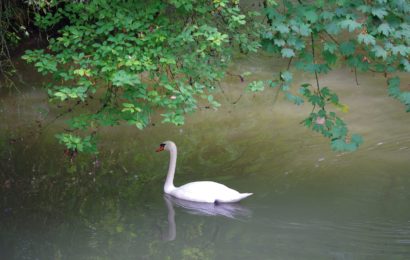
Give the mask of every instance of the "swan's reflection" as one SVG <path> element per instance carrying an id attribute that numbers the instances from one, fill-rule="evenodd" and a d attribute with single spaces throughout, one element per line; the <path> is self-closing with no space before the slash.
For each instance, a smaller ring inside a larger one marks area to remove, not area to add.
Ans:
<path id="1" fill-rule="evenodd" d="M 245 207 L 241 205 L 236 203 L 222 204 L 202 203 L 194 202 L 178 199 L 174 197 L 168 195 L 164 195 L 164 198 L 168 212 L 168 232 L 163 237 L 164 240 L 173 241 L 176 237 L 176 233 L 175 214 L 174 205 L 184 209 L 188 213 L 196 215 L 213 216 L 223 216 L 229 218 L 235 219 L 239 219 L 249 217 L 252 215 L 252 211 Z"/>

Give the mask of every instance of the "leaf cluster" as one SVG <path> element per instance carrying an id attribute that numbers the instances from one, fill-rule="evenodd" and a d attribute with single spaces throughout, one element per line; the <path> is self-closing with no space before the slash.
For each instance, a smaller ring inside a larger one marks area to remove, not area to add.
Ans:
<path id="1" fill-rule="evenodd" d="M 261 36 L 263 46 L 266 51 L 278 54 L 283 58 L 289 60 L 288 72 L 291 64 L 294 60 L 294 68 L 306 72 L 312 73 L 316 79 L 315 91 L 309 90 L 309 84 L 302 86 L 300 93 L 304 99 L 311 103 L 313 111 L 303 123 L 308 127 L 332 139 L 332 149 L 351 151 L 356 149 L 361 144 L 361 137 L 357 135 L 348 135 L 347 125 L 333 112 L 327 112 L 325 108 L 329 103 L 334 105 L 343 111 L 347 110 L 347 106 L 339 104 L 337 95 L 328 88 L 320 88 L 319 75 L 327 73 L 335 66 L 341 64 L 352 68 L 357 78 L 357 71 L 369 71 L 381 73 L 385 75 L 401 71 L 409 72 L 410 38 L 410 27 L 408 18 L 410 13 L 410 3 L 399 0 L 388 1 L 384 0 L 370 1 L 342 1 L 338 0 L 309 2 L 305 1 L 285 1 L 281 5 L 273 4 L 266 6 L 265 13 L 268 22 Z M 388 84 L 389 94 L 403 103 L 408 107 L 408 92 L 401 92 L 399 86 L 399 78 L 389 78 Z M 280 88 L 284 93 L 286 98 L 297 104 L 302 103 L 299 96 L 290 93 L 291 86 L 291 80 Z M 283 81 L 283 71 L 279 79 Z"/>
<path id="2" fill-rule="evenodd" d="M 217 82 L 224 76 L 224 72 L 231 58 L 233 48 L 239 48 L 244 52 L 256 51 L 259 46 L 258 33 L 252 23 L 256 13 L 244 14 L 237 2 L 225 0 L 209 2 L 180 0 L 166 1 L 134 1 L 106 0 L 72 1 L 67 0 L 57 6 L 56 11 L 47 13 L 39 12 L 35 19 L 39 28 L 47 28 L 60 21 L 67 21 L 56 37 L 51 38 L 46 49 L 28 50 L 22 58 L 32 63 L 40 73 L 53 76 L 53 82 L 47 86 L 49 97 L 57 102 L 71 104 L 70 100 L 82 103 L 93 103 L 96 110 L 77 117 L 70 126 L 71 130 L 81 130 L 94 129 L 99 126 L 114 125 L 125 122 L 142 129 L 150 124 L 152 112 L 159 111 L 164 122 L 179 125 L 183 124 L 185 115 L 198 109 L 202 104 L 216 108 L 220 105 L 212 96 Z M 63 141 L 67 145 L 73 142 Z"/>
<path id="3" fill-rule="evenodd" d="M 329 111 L 324 108 L 328 105 L 332 105 L 343 112 L 347 112 L 348 108 L 347 106 L 339 102 L 339 98 L 337 94 L 331 91 L 328 87 L 324 87 L 319 90 L 312 91 L 312 86 L 309 84 L 304 84 L 300 87 L 299 92 L 312 104 L 314 108 L 319 107 L 317 113 L 313 110 L 307 118 L 303 120 L 303 124 L 314 131 L 321 133 L 325 137 L 329 138 L 331 141 L 331 146 L 334 151 L 355 151 L 363 141 L 363 139 L 360 135 L 356 134 L 349 135 L 346 123 L 333 111 Z"/>

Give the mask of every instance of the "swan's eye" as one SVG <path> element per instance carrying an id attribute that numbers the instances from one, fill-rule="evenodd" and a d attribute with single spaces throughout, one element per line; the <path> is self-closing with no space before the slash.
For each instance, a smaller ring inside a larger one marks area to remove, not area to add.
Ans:
<path id="1" fill-rule="evenodd" d="M 160 147 L 164 148 L 166 144 L 162 143 L 161 142 Z"/>

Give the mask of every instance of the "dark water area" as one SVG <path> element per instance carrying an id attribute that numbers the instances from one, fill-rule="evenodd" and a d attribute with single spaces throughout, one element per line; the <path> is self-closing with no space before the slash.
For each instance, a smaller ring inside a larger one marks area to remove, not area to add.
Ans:
<path id="1" fill-rule="evenodd" d="M 275 90 L 268 90 L 262 94 L 243 93 L 243 88 L 254 78 L 268 79 L 275 72 L 284 67 L 270 57 L 256 56 L 237 59 L 231 68 L 233 72 L 251 71 L 252 75 L 244 84 L 234 77 L 228 77 L 223 83 L 224 94 L 217 94 L 223 106 L 216 111 L 205 109 L 187 117 L 186 125 L 178 127 L 158 123 L 142 131 L 130 126 L 103 129 L 99 134 L 100 154 L 95 156 L 81 154 L 71 162 L 64 154 L 64 149 L 53 136 L 64 128 L 65 116 L 53 121 L 62 111 L 54 105 L 47 103 L 47 95 L 40 85 L 44 80 L 26 65 L 21 71 L 25 85 L 19 86 L 20 91 L 5 91 L 1 94 L 0 109 L 0 183 L 1 191 L 0 232 L 0 259 L 410 259 L 410 116 L 401 104 L 387 96 L 385 79 L 381 75 L 359 74 L 357 87 L 353 72 L 341 68 L 321 78 L 322 86 L 328 86 L 339 94 L 341 101 L 350 107 L 350 113 L 341 113 L 352 131 L 363 135 L 365 142 L 355 153 L 336 153 L 331 150 L 327 140 L 298 124 L 312 110 L 308 105 L 296 106 L 284 100 L 281 95 L 274 103 Z M 217 181 L 242 192 L 254 192 L 252 196 L 237 205 L 227 206 L 201 205 L 183 202 L 164 196 L 163 189 L 169 158 L 167 153 L 155 153 L 155 149 L 164 140 L 173 140 L 178 146 L 178 159 L 175 180 L 176 187 L 190 181 L 207 180 Z M 312 82 L 310 75 L 298 74 L 296 82 Z M 403 82 L 409 82 L 409 75 L 402 75 Z"/>

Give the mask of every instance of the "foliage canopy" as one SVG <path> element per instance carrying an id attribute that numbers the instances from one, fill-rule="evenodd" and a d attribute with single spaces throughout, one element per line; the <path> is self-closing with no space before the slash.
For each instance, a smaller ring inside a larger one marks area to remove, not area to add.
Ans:
<path id="1" fill-rule="evenodd" d="M 353 151 L 363 142 L 360 135 L 350 134 L 345 122 L 337 115 L 338 110 L 345 112 L 349 109 L 330 88 L 319 84 L 319 76 L 330 71 L 337 64 L 344 64 L 355 70 L 383 73 L 387 78 L 389 95 L 403 103 L 410 112 L 410 92 L 400 90 L 400 80 L 394 73 L 404 71 L 409 73 L 410 37 L 410 4 L 404 0 L 353 1 L 349 0 L 313 1 L 283 1 L 280 5 L 273 1 L 265 1 L 260 13 L 243 11 L 237 0 L 190 1 L 186 0 L 152 1 L 91 0 L 87 1 L 60 1 L 52 6 L 55 11 L 36 16 L 37 26 L 45 29 L 56 24 L 64 24 L 57 37 L 51 38 L 47 49 L 28 50 L 23 58 L 34 64 L 40 73 L 52 75 L 53 81 L 47 86 L 49 97 L 53 100 L 73 105 L 96 102 L 98 106 L 72 118 L 68 123 L 70 128 L 68 133 L 58 135 L 59 140 L 72 150 L 96 152 L 93 136 L 97 127 L 116 125 L 123 121 L 142 129 L 150 124 L 150 115 L 155 111 L 160 111 L 164 122 L 180 125 L 184 123 L 185 114 L 196 110 L 201 105 L 215 107 L 219 106 L 212 94 L 230 62 L 233 51 L 238 50 L 244 53 L 257 51 L 261 45 L 265 51 L 276 53 L 279 58 L 288 60 L 288 68 L 270 80 L 252 82 L 247 89 L 254 92 L 263 91 L 265 87 L 278 89 L 289 100 L 299 105 L 306 101 L 312 105 L 312 111 L 302 123 L 306 126 L 330 139 L 332 148 L 338 151 Z M 303 83 L 297 92 L 292 85 L 294 69 L 311 73 L 315 76 L 316 84 Z M 89 132 L 90 136 L 81 138 L 73 134 L 78 131 Z"/>

